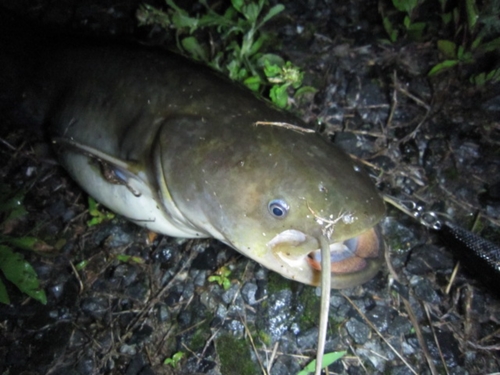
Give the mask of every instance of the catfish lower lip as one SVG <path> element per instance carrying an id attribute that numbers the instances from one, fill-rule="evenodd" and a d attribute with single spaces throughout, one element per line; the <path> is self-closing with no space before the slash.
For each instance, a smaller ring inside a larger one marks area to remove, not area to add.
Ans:
<path id="1" fill-rule="evenodd" d="M 377 259 L 383 251 L 381 247 L 380 240 L 374 228 L 372 228 L 356 237 L 340 242 L 330 244 L 331 264 L 331 269 L 332 273 L 344 274 L 348 273 L 359 272 L 367 267 L 367 262 L 371 259 Z M 319 271 L 321 270 L 321 250 L 316 250 L 308 254 L 307 259 L 310 266 Z"/>

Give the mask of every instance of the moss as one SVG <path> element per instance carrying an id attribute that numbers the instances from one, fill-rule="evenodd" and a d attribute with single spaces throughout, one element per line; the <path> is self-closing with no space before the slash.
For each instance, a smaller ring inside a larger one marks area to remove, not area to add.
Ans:
<path id="1" fill-rule="evenodd" d="M 224 335 L 216 339 L 216 346 L 221 365 L 221 373 L 224 374 L 255 375 L 260 371 L 252 360 L 250 351 L 252 346 L 247 341 L 242 338 L 237 338 L 231 335 Z"/>
<path id="2" fill-rule="evenodd" d="M 267 284 L 269 294 L 272 294 L 284 289 L 290 289 L 292 281 L 289 280 L 274 272 L 270 272 L 268 275 L 268 286 Z"/>
<path id="3" fill-rule="evenodd" d="M 272 344 L 271 336 L 267 333 L 264 331 L 258 331 L 258 335 L 260 342 L 262 342 L 264 345 L 269 346 Z"/>
<path id="4" fill-rule="evenodd" d="M 303 306 L 299 308 L 303 311 L 299 315 L 299 322 L 302 327 L 306 329 L 311 328 L 319 323 L 319 313 L 321 302 L 319 297 L 315 293 L 315 287 L 307 287 L 300 293 L 299 300 L 299 304 Z"/>
<path id="5" fill-rule="evenodd" d="M 195 331 L 192 335 L 190 339 L 189 344 L 190 349 L 195 352 L 199 350 L 203 349 L 207 341 L 211 337 L 210 323 L 212 319 L 209 317 L 207 317 L 204 323 L 198 326 Z"/>

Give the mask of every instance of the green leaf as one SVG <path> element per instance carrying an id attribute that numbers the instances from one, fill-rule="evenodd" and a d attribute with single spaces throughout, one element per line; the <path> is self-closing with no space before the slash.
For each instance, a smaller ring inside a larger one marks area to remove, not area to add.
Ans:
<path id="1" fill-rule="evenodd" d="M 118 254 L 117 256 L 116 254 L 116 259 L 122 262 L 127 263 L 131 263 L 144 264 L 145 262 L 146 261 L 142 258 L 137 256 L 133 256 L 124 254 Z"/>
<path id="2" fill-rule="evenodd" d="M 484 72 L 480 73 L 480 74 L 473 76 L 470 77 L 470 81 L 476 85 L 481 86 L 485 84 L 486 80 L 486 76 Z"/>
<path id="3" fill-rule="evenodd" d="M 457 58 L 456 45 L 454 42 L 447 40 L 438 40 L 437 43 L 438 50 L 448 59 L 455 59 Z"/>
<path id="4" fill-rule="evenodd" d="M 53 247 L 49 245 L 43 241 L 37 238 L 25 236 L 26 237 L 8 237 L 7 242 L 15 247 L 26 250 L 36 251 L 41 252 L 53 250 Z"/>
<path id="5" fill-rule="evenodd" d="M 15 285 L 24 293 L 44 304 L 47 302 L 46 296 L 44 290 L 40 287 L 37 275 L 33 268 L 24 258 L 21 254 L 13 252 L 8 246 L 0 246 L 0 268 L 7 280 L 11 281 Z"/>
<path id="6" fill-rule="evenodd" d="M 263 18 L 261 22 L 259 24 L 257 28 L 259 28 L 265 23 L 275 16 L 281 12 L 285 9 L 285 6 L 281 4 L 276 4 L 278 5 L 273 6 L 269 11 Z"/>
<path id="7" fill-rule="evenodd" d="M 478 11 L 476 3 L 476 0 L 465 0 L 465 5 L 467 16 L 467 20 L 470 32 L 472 32 L 473 31 L 479 17 Z"/>
<path id="8" fill-rule="evenodd" d="M 181 352 L 177 352 L 170 358 L 166 358 L 163 363 L 166 365 L 169 365 L 175 368 L 176 367 L 177 367 L 179 363 L 185 355 L 185 353 Z"/>
<path id="9" fill-rule="evenodd" d="M 75 265 L 75 269 L 79 271 L 80 270 L 84 269 L 89 263 L 89 261 L 88 260 L 84 260 Z"/>
<path id="10" fill-rule="evenodd" d="M 259 76 L 251 76 L 247 78 L 242 82 L 251 90 L 257 92 L 259 89 L 262 83 L 262 82 Z"/>
<path id="11" fill-rule="evenodd" d="M 493 70 L 489 73 L 488 73 L 486 78 L 487 80 L 491 80 L 495 82 L 499 81 L 500 79 L 500 68 Z"/>
<path id="12" fill-rule="evenodd" d="M 411 24 L 411 25 L 408 30 L 408 33 L 411 39 L 418 41 L 422 40 L 423 36 L 423 32 L 425 28 L 428 25 L 424 22 L 418 22 Z"/>
<path id="13" fill-rule="evenodd" d="M 6 288 L 1 279 L 0 281 L 0 303 L 9 304 L 10 304 L 10 299 L 7 292 Z"/>
<path id="14" fill-rule="evenodd" d="M 241 13 L 242 11 L 242 7 L 244 4 L 244 0 L 231 0 L 232 5 L 237 11 Z"/>
<path id="15" fill-rule="evenodd" d="M 285 85 L 276 85 L 271 88 L 270 93 L 270 97 L 273 103 L 279 107 L 280 108 L 286 108 L 288 104 L 288 97 L 287 90 L 288 84 L 283 84 Z"/>
<path id="16" fill-rule="evenodd" d="M 102 212 L 98 209 L 98 204 L 91 196 L 88 197 L 89 213 L 92 217 L 93 218 L 87 221 L 87 226 L 89 227 L 97 225 L 101 223 L 106 220 L 110 220 L 114 218 L 115 214 L 111 212 L 108 211 Z"/>
<path id="17" fill-rule="evenodd" d="M 452 13 L 450 12 L 446 13 L 442 13 L 441 16 L 442 20 L 444 24 L 444 25 L 448 25 L 451 22 L 452 18 Z"/>
<path id="18" fill-rule="evenodd" d="M 418 3 L 419 0 L 392 0 L 392 2 L 395 8 L 400 11 L 409 14 L 417 7 Z"/>
<path id="19" fill-rule="evenodd" d="M 189 33 L 192 33 L 196 31 L 198 27 L 198 20 L 199 19 L 190 17 L 184 14 L 179 13 L 175 13 L 172 17 L 172 23 L 174 24 L 177 29 L 187 28 L 189 29 Z"/>
<path id="20" fill-rule="evenodd" d="M 492 52 L 496 50 L 500 50 L 500 37 L 499 37 L 481 45 L 482 46 L 479 46 L 480 49 L 485 52 Z"/>
<path id="21" fill-rule="evenodd" d="M 442 62 L 437 64 L 429 71 L 428 76 L 432 76 L 437 74 L 445 70 L 455 66 L 459 63 L 459 60 L 446 60 Z"/>
<path id="22" fill-rule="evenodd" d="M 262 69 L 267 65 L 265 64 L 274 65 L 280 67 L 284 66 L 285 62 L 283 58 L 276 54 L 268 53 L 260 56 L 257 60 L 257 66 Z"/>
<path id="23" fill-rule="evenodd" d="M 408 29 L 410 27 L 411 23 L 411 21 L 409 17 L 407 16 L 405 16 L 404 19 L 403 23 L 406 29 Z"/>
<path id="24" fill-rule="evenodd" d="M 195 37 L 191 36 L 183 39 L 182 38 L 181 44 L 182 46 L 195 60 L 207 62 L 208 61 L 208 57 L 207 52 L 199 43 Z"/>
<path id="25" fill-rule="evenodd" d="M 238 80 L 237 79 L 240 69 L 241 65 L 237 59 L 233 59 L 226 65 L 226 69 L 227 68 L 229 73 L 229 77 L 234 80 Z"/>
<path id="26" fill-rule="evenodd" d="M 259 15 L 260 11 L 258 4 L 254 3 L 250 3 L 245 5 L 242 7 L 242 13 L 248 21 L 250 21 L 253 26 L 256 22 Z"/>
<path id="27" fill-rule="evenodd" d="M 346 354 L 346 351 L 341 351 L 337 352 L 325 353 L 323 357 L 322 364 L 322 368 L 326 368 L 327 367 L 341 358 Z M 313 360 L 301 371 L 297 374 L 300 375 L 307 375 L 314 372 L 315 370 L 316 364 L 316 360 Z"/>
<path id="28" fill-rule="evenodd" d="M 318 90 L 315 88 L 311 86 L 303 86 L 296 91 L 294 95 L 294 98 L 299 98 L 299 97 L 309 93 L 316 93 Z"/>
<path id="29" fill-rule="evenodd" d="M 268 38 L 265 34 L 263 34 L 252 44 L 248 53 L 248 56 L 252 56 L 258 52 L 262 46 L 263 44 Z"/>
<path id="30" fill-rule="evenodd" d="M 283 80 L 281 76 L 282 72 L 282 66 L 280 66 L 273 64 L 266 60 L 265 62 L 264 71 L 265 76 L 272 82 L 282 82 Z M 271 78 L 278 78 L 275 80 L 271 80 Z"/>
<path id="31" fill-rule="evenodd" d="M 482 41 L 482 37 L 480 36 L 476 38 L 475 38 L 471 45 L 471 50 L 475 50 L 479 45 L 480 47 L 480 45 Z"/>
<path id="32" fill-rule="evenodd" d="M 388 17 L 384 17 L 383 20 L 383 24 L 384 28 L 388 35 L 392 43 L 396 42 L 398 35 L 398 31 L 394 29 L 390 20 Z"/>

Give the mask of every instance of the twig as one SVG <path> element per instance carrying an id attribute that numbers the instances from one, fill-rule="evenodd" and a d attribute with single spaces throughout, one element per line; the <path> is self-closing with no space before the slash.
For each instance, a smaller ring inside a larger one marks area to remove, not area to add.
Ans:
<path id="1" fill-rule="evenodd" d="M 301 127 L 291 124 L 283 122 L 272 122 L 258 121 L 253 124 L 257 126 L 260 125 L 268 125 L 281 127 L 295 131 L 301 133 L 315 133 L 316 131 L 312 129 L 309 129 Z"/>

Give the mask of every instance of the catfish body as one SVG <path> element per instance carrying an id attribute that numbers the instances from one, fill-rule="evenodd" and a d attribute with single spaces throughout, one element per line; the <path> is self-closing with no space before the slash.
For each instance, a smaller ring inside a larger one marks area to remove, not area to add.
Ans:
<path id="1" fill-rule="evenodd" d="M 182 237 L 214 237 L 282 275 L 307 284 L 318 285 L 320 279 L 319 236 L 327 235 L 331 243 L 332 288 L 353 286 L 369 279 L 379 270 L 384 249 L 383 240 L 375 226 L 384 214 L 384 205 L 368 176 L 343 153 L 318 135 L 292 130 L 282 124 L 305 127 L 300 120 L 260 99 L 243 87 L 233 83 L 208 68 L 167 51 L 126 43 L 63 39 L 58 42 L 49 38 L 20 52 L 17 46 L 4 49 L 13 52 L 1 61 L 2 65 L 10 65 L 21 57 L 14 69 L 14 79 L 0 77 L 0 81 L 7 82 L 18 109 L 8 111 L 29 114 L 28 118 L 43 125 L 57 150 L 62 164 L 86 191 L 104 205 L 138 224 L 167 235 Z"/>

